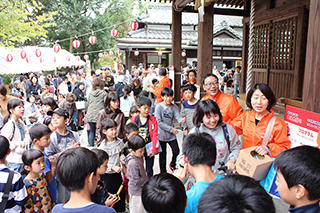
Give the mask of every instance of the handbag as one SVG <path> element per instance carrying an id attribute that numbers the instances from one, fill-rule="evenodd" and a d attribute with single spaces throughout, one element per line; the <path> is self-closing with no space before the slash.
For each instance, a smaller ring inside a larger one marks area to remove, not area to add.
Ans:
<path id="1" fill-rule="evenodd" d="M 76 101 L 75 104 L 76 104 L 76 108 L 79 110 L 83 110 L 86 109 L 86 102 L 84 101 Z"/>
<path id="2" fill-rule="evenodd" d="M 11 188 L 13 176 L 14 176 L 14 172 L 11 170 L 9 170 L 9 173 L 7 181 L 5 187 L 4 192 L 2 196 L 2 201 L 0 205 L 0 211 L 1 213 L 4 212 L 7 202 L 7 201 L 9 197 L 9 193 Z"/>

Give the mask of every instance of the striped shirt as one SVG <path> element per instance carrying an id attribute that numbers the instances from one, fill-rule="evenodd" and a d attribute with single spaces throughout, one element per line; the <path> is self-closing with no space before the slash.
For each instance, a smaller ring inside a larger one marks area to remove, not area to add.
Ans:
<path id="1" fill-rule="evenodd" d="M 24 185 L 23 180 L 20 174 L 16 172 L 14 172 L 11 189 L 10 190 L 8 200 L 6 206 L 6 208 L 4 212 L 7 213 L 20 212 L 21 210 L 20 206 L 22 206 L 26 203 L 28 199 L 28 195 L 26 189 Z M 2 203 L 2 198 L 4 190 L 9 174 L 9 168 L 3 164 L 0 164 L 0 200 Z"/>

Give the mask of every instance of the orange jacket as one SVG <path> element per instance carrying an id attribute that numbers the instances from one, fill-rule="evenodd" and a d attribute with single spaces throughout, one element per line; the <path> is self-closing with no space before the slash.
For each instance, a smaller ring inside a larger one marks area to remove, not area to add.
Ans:
<path id="1" fill-rule="evenodd" d="M 261 145 L 263 140 L 264 135 L 269 121 L 275 115 L 273 110 L 261 119 L 256 127 L 255 120 L 255 110 L 249 111 L 244 113 L 240 116 L 232 121 L 231 124 L 236 131 L 238 135 L 243 134 L 243 149 Z M 291 147 L 291 141 L 287 137 L 287 127 L 285 122 L 281 118 L 277 118 L 274 125 L 270 138 L 267 145 L 270 149 L 271 153 L 274 158 L 283 151 Z"/>
<path id="2" fill-rule="evenodd" d="M 318 143 L 317 147 L 320 148 L 320 128 L 319 131 L 317 141 L 317 145 Z"/>
<path id="3" fill-rule="evenodd" d="M 158 85 L 158 88 L 154 88 L 154 92 L 153 93 L 157 98 L 157 103 L 161 103 L 163 100 L 161 96 L 161 90 L 166 87 L 167 87 L 171 88 L 172 86 L 169 79 L 166 76 L 162 79 L 161 79 Z"/>
<path id="4" fill-rule="evenodd" d="M 223 121 L 226 123 L 230 124 L 232 120 L 238 117 L 242 114 L 243 114 L 243 110 L 241 106 L 239 104 L 237 100 L 233 97 L 225 93 L 223 93 L 219 91 L 213 100 L 214 101 L 216 102 L 219 107 L 223 117 Z M 201 99 L 202 101 L 205 100 L 210 99 L 210 95 L 208 94 Z"/>

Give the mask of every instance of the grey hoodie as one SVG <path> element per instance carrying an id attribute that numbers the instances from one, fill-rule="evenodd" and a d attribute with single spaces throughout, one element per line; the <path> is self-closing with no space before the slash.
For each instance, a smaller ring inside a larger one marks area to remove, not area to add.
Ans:
<path id="1" fill-rule="evenodd" d="M 90 91 L 87 104 L 88 104 L 88 112 L 86 121 L 89 122 L 95 123 L 97 122 L 98 114 L 100 110 L 104 109 L 104 103 L 107 96 L 107 92 L 103 90 L 99 89 L 95 89 L 97 90 L 92 90 Z"/>
<path id="2" fill-rule="evenodd" d="M 148 180 L 145 169 L 144 170 L 143 162 L 142 158 L 139 158 L 135 156 L 130 153 L 124 160 L 125 164 L 127 168 L 127 175 L 129 180 L 128 189 L 130 195 L 135 196 L 141 196 L 142 187 Z"/>

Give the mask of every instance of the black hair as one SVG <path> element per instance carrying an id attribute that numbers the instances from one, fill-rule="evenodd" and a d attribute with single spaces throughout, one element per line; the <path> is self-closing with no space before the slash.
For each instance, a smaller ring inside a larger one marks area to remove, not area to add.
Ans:
<path id="1" fill-rule="evenodd" d="M 131 150 L 135 151 L 141 148 L 144 148 L 146 143 L 145 142 L 143 138 L 139 135 L 132 135 L 128 141 L 128 145 L 129 149 L 133 149 Z"/>
<path id="2" fill-rule="evenodd" d="M 236 66 L 236 68 L 242 69 L 242 67 L 243 66 L 240 65 Z"/>
<path id="3" fill-rule="evenodd" d="M 6 96 L 7 94 L 7 90 L 5 86 L 4 85 L 0 85 L 0 93 L 2 96 Z"/>
<path id="4" fill-rule="evenodd" d="M 162 212 L 171 213 L 182 213 L 185 211 L 186 201 L 186 195 L 184 186 L 180 180 L 171 174 L 165 173 L 161 173 L 151 177 L 147 183 L 142 187 L 142 192 L 141 197 L 143 205 L 145 209 L 148 213 L 164 213 Z"/>
<path id="5" fill-rule="evenodd" d="M 8 139 L 5 137 L 1 135 L 0 136 L 0 160 L 3 160 L 8 152 L 9 150 L 10 145 Z"/>
<path id="6" fill-rule="evenodd" d="M 193 91 L 191 92 L 196 92 L 197 90 L 196 86 L 193 84 L 186 84 L 186 85 L 182 87 L 182 92 L 184 92 L 188 90 Z"/>
<path id="7" fill-rule="evenodd" d="M 274 105 L 275 107 L 276 101 L 277 101 L 275 96 L 271 88 L 267 85 L 263 83 L 257 83 L 253 85 L 247 94 L 246 100 L 246 104 L 250 109 L 254 109 L 253 108 L 251 104 L 251 99 L 254 92 L 258 89 L 261 91 L 268 100 L 269 102 L 267 108 L 268 112 Z"/>
<path id="8" fill-rule="evenodd" d="M 131 106 L 129 114 L 129 118 L 131 118 L 131 113 L 135 113 L 139 112 L 136 105 L 132 106 Z"/>
<path id="9" fill-rule="evenodd" d="M 91 149 L 91 151 L 93 151 L 97 156 L 99 163 L 99 167 L 107 160 L 109 159 L 109 156 L 107 152 L 101 149 L 93 148 L 95 149 Z"/>
<path id="10" fill-rule="evenodd" d="M 195 127 L 199 128 L 202 122 L 203 122 L 203 118 L 205 115 L 210 116 L 211 112 L 214 114 L 218 114 L 219 116 L 219 120 L 217 125 L 221 124 L 222 122 L 222 115 L 218 106 L 217 103 L 210 99 L 207 100 L 201 101 L 200 101 L 196 108 L 196 109 L 193 115 L 193 123 Z"/>
<path id="11" fill-rule="evenodd" d="M 66 76 L 62 77 L 62 81 L 68 80 L 68 78 L 69 77 Z"/>
<path id="12" fill-rule="evenodd" d="M 148 99 L 149 95 L 149 92 L 144 90 L 142 90 L 139 94 L 139 98 L 142 97 L 147 97 Z"/>
<path id="13" fill-rule="evenodd" d="M 184 140 L 182 146 L 182 152 L 188 160 L 190 165 L 193 166 L 203 164 L 210 166 L 214 166 L 216 159 L 216 144 L 214 139 L 209 134 L 205 133 L 191 133 L 193 134 L 188 134 Z"/>
<path id="14" fill-rule="evenodd" d="M 309 146 L 300 146 L 293 148 L 289 149 L 282 152 L 277 156 L 274 162 L 274 166 L 280 171 L 284 178 L 287 184 L 289 189 L 294 186 L 302 185 L 308 192 L 308 199 L 311 201 L 320 199 L 320 150 L 317 148 Z"/>
<path id="15" fill-rule="evenodd" d="M 94 75 L 96 75 L 95 70 L 92 70 L 91 72 L 91 76 Z"/>
<path id="16" fill-rule="evenodd" d="M 166 68 L 162 67 L 160 67 L 158 73 L 160 76 L 166 76 L 167 75 L 167 71 Z"/>
<path id="17" fill-rule="evenodd" d="M 190 69 L 188 72 L 188 77 L 190 73 L 193 72 L 197 78 L 197 73 L 195 69 Z"/>
<path id="18" fill-rule="evenodd" d="M 204 83 L 206 78 L 210 77 L 210 76 L 214 77 L 218 80 L 219 80 L 217 76 L 211 73 L 207 74 L 203 77 L 203 85 Z"/>
<path id="19" fill-rule="evenodd" d="M 198 213 L 212 212 L 227 213 L 231 212 L 244 213 L 275 213 L 275 208 L 272 199 L 259 183 L 250 177 L 238 175 L 228 175 L 223 178 L 218 180 L 211 183 L 203 194 L 199 201 L 198 208 Z"/>
<path id="20" fill-rule="evenodd" d="M 165 96 L 165 95 L 169 96 L 173 96 L 173 90 L 170 88 L 166 87 L 162 89 L 161 92 L 161 96 Z"/>
<path id="21" fill-rule="evenodd" d="M 49 124 L 50 124 L 52 120 L 52 116 L 48 116 L 44 119 L 43 124 L 46 124 L 44 125 L 49 126 Z"/>
<path id="22" fill-rule="evenodd" d="M 26 101 L 29 102 L 30 102 L 30 98 L 33 97 L 36 99 L 34 94 L 28 94 L 27 97 Z"/>
<path id="23" fill-rule="evenodd" d="M 45 97 L 47 98 L 43 99 L 41 103 L 43 104 L 41 105 L 46 105 L 50 106 L 52 110 L 56 110 L 54 109 L 58 108 L 58 106 L 55 100 L 51 97 Z"/>
<path id="24" fill-rule="evenodd" d="M 104 106 L 106 114 L 109 114 L 113 112 L 110 108 L 110 103 L 111 101 L 115 101 L 118 100 L 120 104 L 120 97 L 117 93 L 113 92 L 110 92 L 107 96 L 105 101 Z"/>
<path id="25" fill-rule="evenodd" d="M 31 140 L 34 141 L 34 139 L 40 140 L 40 138 L 42 138 L 44 136 L 52 133 L 50 129 L 49 129 L 47 125 L 39 123 L 36 124 L 30 128 L 29 133 Z"/>
<path id="26" fill-rule="evenodd" d="M 125 85 L 123 89 L 124 97 L 124 99 L 127 99 L 128 95 L 129 94 L 130 94 L 132 90 L 131 91 L 131 86 L 127 85 Z"/>
<path id="27" fill-rule="evenodd" d="M 22 155 L 22 159 L 24 166 L 29 166 L 31 167 L 32 162 L 37 159 L 44 156 L 44 154 L 40 151 L 36 149 L 29 149 L 25 151 L 24 151 Z M 24 167 L 20 173 L 23 175 L 26 175 L 30 172 L 28 171 L 27 171 Z"/>
<path id="28" fill-rule="evenodd" d="M 157 83 L 155 82 L 160 82 L 155 78 L 153 79 L 152 80 L 152 84 Z"/>
<path id="29" fill-rule="evenodd" d="M 95 175 L 99 164 L 98 158 L 96 154 L 88 149 L 83 147 L 77 147 L 75 148 L 66 149 L 64 152 L 62 152 L 58 159 L 56 166 L 56 174 L 63 186 L 69 191 L 79 191 L 83 189 L 85 184 L 85 181 L 88 175 L 92 173 Z"/>
<path id="30" fill-rule="evenodd" d="M 101 141 L 106 138 L 106 136 L 103 132 L 103 130 L 107 130 L 114 127 L 117 127 L 117 123 L 112 119 L 107 118 L 105 119 L 101 122 L 100 134 L 101 136 Z"/>
<path id="31" fill-rule="evenodd" d="M 138 100 L 137 105 L 140 107 L 144 105 L 150 106 L 151 108 L 152 102 L 149 98 L 145 97 L 140 97 Z"/>
<path id="32" fill-rule="evenodd" d="M 126 133 L 128 134 L 133 131 L 138 131 L 139 130 L 139 126 L 135 123 L 131 122 L 132 123 L 128 123 L 127 126 L 126 124 L 124 128 Z"/>
<path id="33" fill-rule="evenodd" d="M 20 99 L 12 99 L 8 101 L 7 105 L 7 109 L 8 113 L 5 117 L 3 123 L 4 126 L 8 121 L 11 115 L 11 111 L 10 110 L 15 108 L 21 105 L 23 105 L 24 107 L 23 101 Z"/>

